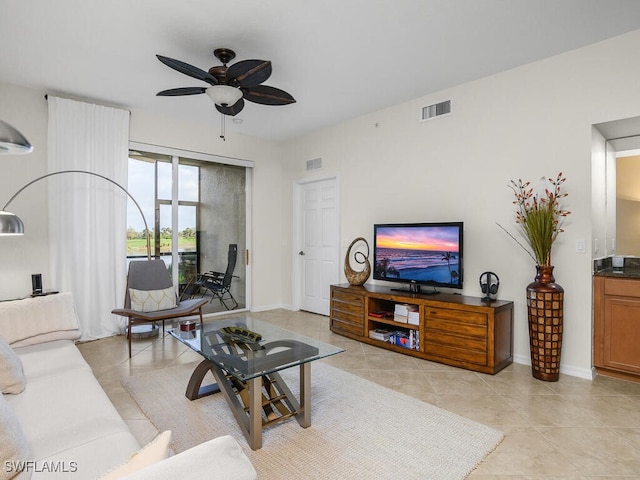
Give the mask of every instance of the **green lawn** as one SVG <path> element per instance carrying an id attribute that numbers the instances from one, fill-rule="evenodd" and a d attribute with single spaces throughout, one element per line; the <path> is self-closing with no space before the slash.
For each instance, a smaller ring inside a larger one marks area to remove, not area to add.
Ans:
<path id="1" fill-rule="evenodd" d="M 143 238 L 127 239 L 127 255 L 146 254 L 146 239 Z M 182 251 L 196 251 L 196 237 L 179 237 L 178 249 Z M 171 239 L 161 239 L 161 252 L 169 252 L 171 248 Z M 154 250 L 154 239 L 151 239 L 151 249 Z"/>

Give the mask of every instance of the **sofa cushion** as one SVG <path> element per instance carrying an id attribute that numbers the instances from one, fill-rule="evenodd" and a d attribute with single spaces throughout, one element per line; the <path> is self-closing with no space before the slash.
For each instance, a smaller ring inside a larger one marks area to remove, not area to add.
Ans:
<path id="1" fill-rule="evenodd" d="M 14 349 L 22 361 L 28 386 L 20 395 L 6 395 L 6 399 L 16 413 L 29 444 L 31 459 L 41 464 L 45 462 L 64 466 L 68 471 L 33 473 L 33 479 L 42 478 L 48 480 L 69 476 L 69 471 L 74 470 L 76 478 L 94 478 L 124 461 L 141 447 L 137 442 L 94 376 L 90 368 L 72 341 L 67 339 Z"/>
<path id="2" fill-rule="evenodd" d="M 14 348 L 53 340 L 64 339 L 74 340 L 80 338 L 79 328 L 71 292 L 12 301 L 0 302 L 0 331 L 7 342 Z"/>
<path id="3" fill-rule="evenodd" d="M 108 472 L 99 478 L 101 480 L 116 480 L 169 457 L 171 452 L 170 447 L 171 435 L 171 431 L 168 430 L 161 433 L 153 440 L 137 452 L 125 463 Z"/>
<path id="4" fill-rule="evenodd" d="M 226 435 L 202 443 L 165 460 L 147 467 L 124 477 L 122 480 L 191 480 L 196 479 L 219 480 L 253 480 L 258 477 L 255 469 L 239 444 L 233 437 Z"/>
<path id="5" fill-rule="evenodd" d="M 36 460 L 37 465 L 53 465 L 58 467 L 58 472 L 34 471 L 31 480 L 95 479 L 105 472 L 122 463 L 141 447 L 130 432 L 120 432 L 104 436 L 100 436 L 98 431 L 95 438 L 85 443 L 80 443 L 63 451 Z"/>
<path id="6" fill-rule="evenodd" d="M 0 391 L 4 394 L 17 394 L 23 391 L 25 387 L 25 378 L 22 363 L 19 357 L 3 338 L 4 337 L 0 336 Z"/>
<path id="7" fill-rule="evenodd" d="M 74 343 L 68 340 L 58 340 L 41 344 L 37 344 L 24 347 L 14 348 L 14 350 L 21 360 L 23 371 L 28 383 L 34 382 L 40 379 L 60 375 L 67 375 L 68 372 L 77 371 L 82 371 L 92 373 L 91 369 Z"/>
<path id="8" fill-rule="evenodd" d="M 0 395 L 0 458 L 3 462 L 0 466 L 0 480 L 4 480 L 14 478 L 19 472 L 18 462 L 29 460 L 29 450 L 27 440 L 19 423 L 17 416 L 4 397 L 4 395 Z"/>
<path id="9" fill-rule="evenodd" d="M 10 396 L 6 399 L 14 409 L 28 438 L 34 459 L 44 458 L 86 443 L 121 432 L 128 432 L 128 428 L 90 371 L 77 369 L 67 372 L 62 372 L 33 381 L 28 377 L 28 386 L 22 394 Z M 124 456 L 118 463 L 126 459 Z"/>
<path id="10" fill-rule="evenodd" d="M 177 304 L 175 291 L 174 287 L 167 287 L 169 288 L 158 290 L 138 290 L 131 288 L 129 289 L 131 304 L 131 309 L 140 312 L 152 312 L 175 308 Z"/>

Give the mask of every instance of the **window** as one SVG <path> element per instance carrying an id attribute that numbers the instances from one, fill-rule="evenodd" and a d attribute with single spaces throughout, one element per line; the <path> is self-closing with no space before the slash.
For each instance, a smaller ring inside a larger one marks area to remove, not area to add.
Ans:
<path id="1" fill-rule="evenodd" d="M 227 266 L 227 255 L 229 244 L 237 244 L 239 253 L 232 283 L 232 293 L 242 308 L 246 305 L 245 300 L 246 277 L 244 255 L 246 248 L 246 186 L 247 168 L 241 165 L 231 165 L 187 157 L 137 150 L 130 150 L 129 161 L 128 190 L 139 204 L 147 221 L 151 242 L 151 255 L 164 260 L 182 294 L 187 286 L 197 280 L 199 274 L 210 271 L 224 272 Z M 129 200 L 127 219 L 127 260 L 146 258 L 146 238 L 144 222 L 133 202 Z M 216 299 L 212 299 L 205 311 L 225 311 L 224 306 Z"/>

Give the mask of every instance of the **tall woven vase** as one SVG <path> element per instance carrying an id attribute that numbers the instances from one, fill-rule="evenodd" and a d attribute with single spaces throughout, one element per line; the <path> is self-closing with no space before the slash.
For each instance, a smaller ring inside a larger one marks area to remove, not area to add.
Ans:
<path id="1" fill-rule="evenodd" d="M 532 369 L 533 377 L 545 381 L 558 381 L 559 375 L 563 328 L 563 311 L 564 289 L 556 283 L 553 274 L 554 266 L 537 266 L 535 281 L 527 286 L 527 301 Z"/>

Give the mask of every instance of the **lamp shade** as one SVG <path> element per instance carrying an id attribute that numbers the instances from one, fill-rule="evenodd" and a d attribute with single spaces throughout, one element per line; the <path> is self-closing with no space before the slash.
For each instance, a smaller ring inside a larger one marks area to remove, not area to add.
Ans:
<path id="1" fill-rule="evenodd" d="M 24 235 L 24 225 L 20 218 L 14 214 L 4 211 L 0 211 L 0 235 Z"/>
<path id="2" fill-rule="evenodd" d="M 0 154 L 15 154 L 28 153 L 32 151 L 33 147 L 21 133 L 13 127 L 0 119 Z"/>
<path id="3" fill-rule="evenodd" d="M 206 93 L 214 102 L 216 104 L 220 106 L 233 106 L 243 95 L 242 91 L 238 88 L 233 87 L 226 85 L 214 85 L 206 89 Z"/>

